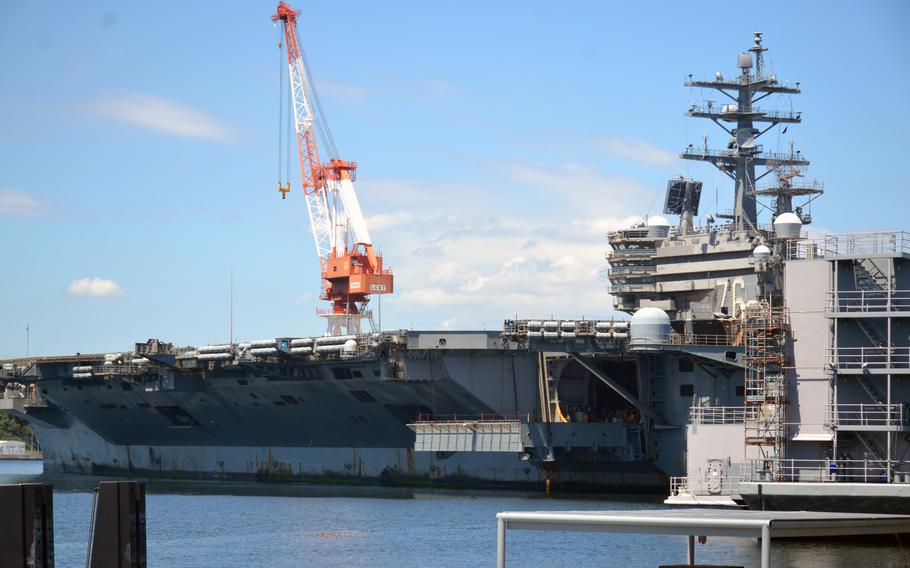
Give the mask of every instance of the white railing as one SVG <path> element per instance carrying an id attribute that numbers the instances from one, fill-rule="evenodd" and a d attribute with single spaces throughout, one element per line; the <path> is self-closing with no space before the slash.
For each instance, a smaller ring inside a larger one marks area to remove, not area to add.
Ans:
<path id="1" fill-rule="evenodd" d="M 898 231 L 888 232 L 856 233 L 827 235 L 822 238 L 796 241 L 789 241 L 787 248 L 787 259 L 804 259 L 821 258 L 831 256 L 862 256 L 878 254 L 899 253 L 910 254 L 910 233 Z"/>
<path id="2" fill-rule="evenodd" d="M 907 411 L 907 405 L 902 403 L 886 404 L 870 404 L 861 403 L 857 404 L 829 404 L 827 408 L 828 418 L 828 423 L 835 427 L 846 428 L 879 427 L 896 427 L 906 426 L 910 418 Z"/>
<path id="3" fill-rule="evenodd" d="M 653 257 L 656 253 L 655 249 L 615 249 L 606 255 L 607 260 L 615 259 L 620 260 L 628 258 L 648 258 Z"/>
<path id="4" fill-rule="evenodd" d="M 910 290 L 876 290 L 872 291 L 858 290 L 851 291 L 827 291 L 826 296 L 826 306 L 828 311 L 840 313 L 903 311 L 910 311 Z"/>
<path id="5" fill-rule="evenodd" d="M 655 284 L 611 284 L 611 291 L 618 293 L 639 292 L 651 292 L 655 290 Z"/>
<path id="6" fill-rule="evenodd" d="M 691 492 L 688 485 L 688 477 L 684 476 L 670 476 L 670 496 L 676 496 L 682 494 L 690 494 Z"/>
<path id="7" fill-rule="evenodd" d="M 747 407 L 741 406 L 692 406 L 689 412 L 689 422 L 700 424 L 744 424 L 747 413 Z"/>
<path id="8" fill-rule="evenodd" d="M 828 363 L 841 370 L 858 369 L 910 369 L 910 347 L 906 346 L 899 347 L 836 347 L 827 349 Z"/>
<path id="9" fill-rule="evenodd" d="M 881 460 L 834 460 L 786 459 L 768 460 L 754 459 L 742 465 L 742 481 L 757 482 L 843 482 L 866 483 L 888 483 L 888 462 Z M 910 461 L 890 461 L 891 475 L 890 482 L 910 483 Z"/>
<path id="10" fill-rule="evenodd" d="M 739 496 L 739 491 L 740 477 L 733 475 L 725 475 L 723 476 L 706 476 L 702 478 L 682 476 L 670 478 L 670 496 L 690 495 L 697 496 Z"/>
<path id="11" fill-rule="evenodd" d="M 724 334 L 679 334 L 675 332 L 671 332 L 669 336 L 668 343 L 672 345 L 690 345 L 713 346 L 734 346 L 734 338 Z"/>
<path id="12" fill-rule="evenodd" d="M 642 275 L 653 274 L 656 270 L 656 266 L 653 264 L 644 264 L 640 265 L 634 265 L 611 267 L 608 271 L 609 276 L 627 275 Z"/>

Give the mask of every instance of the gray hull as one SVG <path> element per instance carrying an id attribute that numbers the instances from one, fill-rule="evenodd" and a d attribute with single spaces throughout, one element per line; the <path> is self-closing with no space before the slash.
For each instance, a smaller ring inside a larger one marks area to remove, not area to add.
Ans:
<path id="1" fill-rule="evenodd" d="M 592 491 L 619 489 L 646 492 L 664 492 L 667 478 L 646 460 L 619 460 L 615 449 L 554 448 L 560 458 L 554 462 L 530 459 L 523 451 L 414 451 L 415 434 L 407 425 L 422 415 L 456 416 L 507 415 L 535 405 L 535 361 L 530 355 L 486 350 L 436 357 L 415 356 L 405 362 L 407 379 L 390 381 L 380 359 L 345 361 L 343 374 L 323 365 L 301 376 L 284 377 L 277 373 L 211 374 L 201 380 L 174 375 L 162 383 L 146 384 L 114 379 L 77 380 L 45 377 L 38 381 L 47 406 L 29 408 L 22 416 L 30 422 L 43 448 L 46 471 L 174 478 L 186 477 L 216 479 L 507 487 L 543 489 L 548 479 L 552 489 Z M 615 424 L 604 423 L 604 433 L 617 429 Z"/>

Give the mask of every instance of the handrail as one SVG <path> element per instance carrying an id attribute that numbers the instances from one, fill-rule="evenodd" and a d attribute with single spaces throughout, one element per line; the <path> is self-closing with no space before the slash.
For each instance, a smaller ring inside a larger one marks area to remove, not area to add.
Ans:
<path id="1" fill-rule="evenodd" d="M 656 249 L 652 248 L 641 248 L 639 249 L 614 249 L 608 254 L 608 258 L 629 257 L 650 257 L 656 255 Z"/>
<path id="2" fill-rule="evenodd" d="M 516 422 L 526 424 L 532 422 L 541 422 L 541 414 L 529 412 L 520 412 L 512 414 L 486 413 L 448 414 L 440 414 L 424 413 L 418 414 L 412 424 L 449 424 L 472 423 L 514 423 Z"/>
<path id="3" fill-rule="evenodd" d="M 908 424 L 910 418 L 907 411 L 907 404 L 903 403 L 882 404 L 868 403 L 858 403 L 854 404 L 828 404 L 827 409 L 829 423 L 836 427 L 863 426 L 900 426 Z"/>
<path id="4" fill-rule="evenodd" d="M 692 406 L 689 412 L 689 423 L 721 425 L 724 424 L 740 424 L 745 422 L 747 414 L 751 415 L 755 413 L 755 409 L 751 407 L 739 406 Z"/>
<path id="5" fill-rule="evenodd" d="M 884 232 L 832 234 L 816 239 L 793 241 L 787 242 L 787 260 L 822 258 L 829 256 L 860 256 L 864 255 L 897 253 L 910 254 L 910 233 L 903 231 L 882 231 Z"/>
<path id="6" fill-rule="evenodd" d="M 910 346 L 901 346 L 897 347 L 827 347 L 827 359 L 829 364 L 839 369 L 857 369 L 910 368 Z"/>
<path id="7" fill-rule="evenodd" d="M 608 274 L 612 277 L 614 275 L 641 274 L 650 274 L 656 271 L 656 265 L 652 264 L 643 264 L 639 265 L 628 265 L 612 267 L 608 270 Z"/>
<path id="8" fill-rule="evenodd" d="M 746 157 L 749 159 L 756 160 L 772 160 L 786 163 L 792 161 L 799 163 L 807 162 L 807 159 L 799 155 L 794 156 L 786 153 L 762 151 L 762 147 L 758 144 L 755 149 L 758 151 Z M 690 146 L 680 155 L 687 156 L 697 156 L 719 158 L 728 158 L 733 159 L 741 157 L 739 152 L 731 150 L 720 150 L 710 149 L 702 147 Z"/>
<path id="9" fill-rule="evenodd" d="M 669 337 L 668 343 L 672 345 L 690 345 L 713 346 L 730 346 L 734 344 L 734 339 L 728 335 L 722 334 L 680 334 L 672 332 Z"/>
<path id="10" fill-rule="evenodd" d="M 712 106 L 702 105 L 694 105 L 688 109 L 688 113 L 707 114 L 719 116 L 734 114 L 744 113 L 760 115 L 764 118 L 781 119 L 800 119 L 802 111 L 763 110 L 757 107 L 747 111 L 739 108 L 737 104 L 721 104 Z"/>
<path id="11" fill-rule="evenodd" d="M 826 307 L 828 311 L 839 313 L 898 311 L 910 311 L 910 290 L 848 290 L 844 291 L 826 291 Z"/>
<path id="12" fill-rule="evenodd" d="M 842 482 L 869 483 L 896 482 L 899 476 L 910 476 L 910 461 L 890 461 L 874 459 L 855 460 L 851 459 L 754 459 L 743 464 L 741 471 L 741 480 L 749 482 L 774 481 L 779 482 Z"/>

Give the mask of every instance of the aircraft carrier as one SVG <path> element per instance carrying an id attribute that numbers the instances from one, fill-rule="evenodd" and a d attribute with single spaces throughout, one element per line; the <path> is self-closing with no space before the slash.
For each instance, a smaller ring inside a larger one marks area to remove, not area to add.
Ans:
<path id="1" fill-rule="evenodd" d="M 736 56 L 736 74 L 686 79 L 686 87 L 721 92 L 727 103 L 692 104 L 686 115 L 711 120 L 725 132 L 725 150 L 690 143 L 680 157 L 712 164 L 733 181 L 733 210 L 699 216 L 703 183 L 683 176 L 669 179 L 663 213 L 637 225 L 608 234 L 611 290 L 615 309 L 624 315 L 611 320 L 507 320 L 497 332 L 407 331 L 286 338 L 182 348 L 153 339 L 124 352 L 2 361 L 3 408 L 28 422 L 41 442 L 47 471 L 220 479 L 291 480 L 634 491 L 671 491 L 670 502 L 790 507 L 908 510 L 910 410 L 910 235 L 899 231 L 808 238 L 803 227 L 811 221 L 811 202 L 823 192 L 821 183 L 804 181 L 808 160 L 791 146 L 787 152 L 766 152 L 759 140 L 773 128 L 800 123 L 802 112 L 761 109 L 756 103 L 772 95 L 799 95 L 799 83 L 784 83 L 765 68 L 762 35 L 756 32 L 752 47 Z M 760 224 L 759 205 L 769 210 L 770 224 Z"/>

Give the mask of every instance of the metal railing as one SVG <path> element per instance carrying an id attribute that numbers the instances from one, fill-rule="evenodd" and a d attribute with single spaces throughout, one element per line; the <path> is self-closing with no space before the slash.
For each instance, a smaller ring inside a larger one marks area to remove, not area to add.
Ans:
<path id="1" fill-rule="evenodd" d="M 910 233 L 902 231 L 837 234 L 827 235 L 822 238 L 787 242 L 787 260 L 810 259 L 837 256 L 861 257 L 867 255 L 899 253 L 910 254 Z"/>
<path id="2" fill-rule="evenodd" d="M 695 79 L 690 75 L 686 76 L 684 80 L 684 85 L 688 87 L 703 87 L 707 86 L 723 88 L 728 87 L 736 87 L 742 85 L 754 85 L 757 83 L 767 81 L 768 85 L 764 89 L 785 89 L 796 93 L 800 93 L 798 83 L 782 81 L 777 80 L 773 75 L 757 74 L 741 74 L 728 78 L 721 78 Z"/>
<path id="3" fill-rule="evenodd" d="M 766 481 L 781 482 L 843 482 L 866 483 L 888 483 L 888 462 L 884 460 L 835 460 L 787 459 L 767 460 L 755 459 L 743 464 L 741 481 L 758 482 Z M 910 461 L 890 461 L 891 474 L 890 482 L 910 483 Z"/>
<path id="4" fill-rule="evenodd" d="M 656 266 L 652 264 L 642 264 L 638 265 L 632 265 L 612 267 L 607 271 L 610 277 L 614 276 L 629 275 L 648 275 L 653 274 L 656 270 Z"/>
<path id="5" fill-rule="evenodd" d="M 486 413 L 442 414 L 428 414 L 424 413 L 418 414 L 413 424 L 446 423 L 514 423 L 516 422 L 525 424 L 542 421 L 540 413 L 523 412 L 510 414 Z"/>
<path id="6" fill-rule="evenodd" d="M 785 189 L 791 192 L 795 191 L 798 193 L 808 193 L 823 192 L 824 186 L 823 182 L 813 181 L 812 182 L 792 183 L 784 188 L 780 182 L 771 182 L 756 185 L 754 193 L 757 195 L 776 195 L 781 189 Z"/>
<path id="7" fill-rule="evenodd" d="M 688 476 L 670 476 L 670 496 L 677 496 L 681 494 L 690 494 L 692 493 L 689 488 L 688 480 Z"/>
<path id="8" fill-rule="evenodd" d="M 687 495 L 698 496 L 739 496 L 739 484 L 741 480 L 739 476 L 731 475 L 725 475 L 723 476 L 707 476 L 703 478 L 682 476 L 674 476 L 670 478 L 670 496 L 683 496 Z"/>
<path id="9" fill-rule="evenodd" d="M 316 315 L 321 317 L 325 317 L 334 315 L 341 316 L 345 316 L 348 314 L 337 314 L 330 308 L 316 308 Z M 371 310 L 366 310 L 360 313 L 350 314 L 351 319 L 357 318 L 366 319 L 370 319 L 373 315 Z"/>
<path id="10" fill-rule="evenodd" d="M 679 334 L 672 331 L 667 342 L 672 345 L 690 345 L 713 346 L 732 346 L 734 341 L 732 337 L 724 334 Z"/>
<path id="11" fill-rule="evenodd" d="M 881 427 L 898 427 L 907 425 L 910 420 L 910 414 L 907 409 L 907 405 L 903 403 L 883 404 L 870 404 L 861 403 L 857 404 L 828 404 L 827 409 L 828 423 L 833 426 L 842 428 Z"/>
<path id="12" fill-rule="evenodd" d="M 852 290 L 848 291 L 826 291 L 826 310 L 838 313 L 856 313 L 898 311 L 910 311 L 910 290 Z"/>
<path id="13" fill-rule="evenodd" d="M 743 113 L 759 115 L 763 118 L 787 120 L 800 119 L 802 112 L 798 111 L 763 110 L 760 108 L 752 108 L 750 111 L 742 110 L 735 104 L 723 104 L 719 105 L 694 105 L 687 111 L 691 114 L 705 114 L 715 116 L 720 116 Z"/>
<path id="14" fill-rule="evenodd" d="M 755 145 L 755 153 L 749 155 L 743 154 L 741 155 L 751 160 L 762 160 L 786 163 L 807 164 L 808 160 L 799 154 L 793 155 L 785 153 L 773 152 L 764 152 L 761 145 Z M 731 159 L 736 159 L 742 156 L 734 150 L 717 150 L 701 147 L 690 146 L 680 155 L 684 157 L 688 156 L 708 158 Z"/>
<path id="15" fill-rule="evenodd" d="M 644 292 L 653 292 L 655 289 L 655 284 L 617 284 L 611 284 L 611 291 L 617 293 Z"/>
<path id="16" fill-rule="evenodd" d="M 872 369 L 910 369 L 910 347 L 906 346 L 899 347 L 841 347 L 827 348 L 827 359 L 829 364 L 839 369 L 845 370 Z"/>
<path id="17" fill-rule="evenodd" d="M 611 244 L 636 239 L 649 239 L 653 240 L 652 231 L 649 227 L 645 226 L 645 227 L 625 229 L 609 233 L 608 239 Z"/>
<path id="18" fill-rule="evenodd" d="M 742 406 L 692 406 L 689 412 L 689 422 L 701 424 L 740 424 L 744 423 L 747 415 L 754 415 L 754 409 Z"/>
<path id="19" fill-rule="evenodd" d="M 607 258 L 610 259 L 615 258 L 619 259 L 626 258 L 646 258 L 653 257 L 656 252 L 654 248 L 644 248 L 640 249 L 615 249 L 608 253 Z"/>

